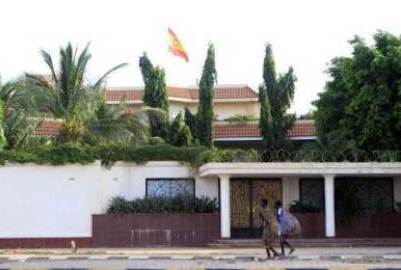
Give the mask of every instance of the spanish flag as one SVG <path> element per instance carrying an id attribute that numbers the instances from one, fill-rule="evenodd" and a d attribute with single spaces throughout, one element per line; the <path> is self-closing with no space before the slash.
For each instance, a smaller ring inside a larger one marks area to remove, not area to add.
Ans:
<path id="1" fill-rule="evenodd" d="M 188 56 L 182 44 L 179 40 L 175 33 L 169 28 L 168 27 L 169 45 L 169 51 L 173 53 L 175 55 L 182 58 L 187 62 L 189 61 Z"/>

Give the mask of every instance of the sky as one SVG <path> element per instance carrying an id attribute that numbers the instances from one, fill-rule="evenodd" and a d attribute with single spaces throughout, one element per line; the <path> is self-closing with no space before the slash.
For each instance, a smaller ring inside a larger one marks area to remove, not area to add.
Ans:
<path id="1" fill-rule="evenodd" d="M 39 54 L 39 49 L 45 49 L 57 58 L 59 48 L 69 41 L 83 48 L 89 41 L 92 55 L 88 73 L 88 80 L 93 82 L 111 67 L 125 61 L 130 65 L 114 74 L 107 79 L 107 86 L 142 86 L 143 82 L 138 65 L 139 56 L 145 51 L 154 64 L 165 68 L 167 85 L 193 86 L 200 78 L 208 44 L 212 42 L 216 49 L 216 64 L 218 75 L 218 84 L 247 84 L 256 90 L 262 79 L 262 67 L 265 43 L 272 43 L 277 72 L 284 72 L 293 65 L 297 79 L 294 101 L 291 111 L 300 115 L 313 109 L 311 103 L 323 89 L 328 76 L 325 72 L 332 57 L 351 55 L 351 48 L 347 42 L 357 34 L 372 43 L 372 36 L 378 29 L 400 35 L 401 28 L 401 1 L 397 0 L 217 0 L 96 0 L 1 0 L 0 30 L 1 35 L 0 50 L 0 74 L 3 81 L 13 79 L 26 72 L 49 74 Z M 173 29 L 183 44 L 189 56 L 189 64 L 168 52 L 167 27 Z"/>

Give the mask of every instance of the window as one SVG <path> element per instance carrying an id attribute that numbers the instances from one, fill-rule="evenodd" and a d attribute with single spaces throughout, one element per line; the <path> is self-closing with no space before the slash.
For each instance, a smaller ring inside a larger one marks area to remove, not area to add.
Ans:
<path id="1" fill-rule="evenodd" d="M 195 197 L 195 182 L 193 178 L 153 178 L 146 180 L 146 197 L 167 197 L 186 196 Z"/>
<path id="2" fill-rule="evenodd" d="M 312 206 L 319 209 L 324 210 L 324 182 L 322 178 L 301 178 L 300 181 L 300 200 L 303 204 L 307 205 Z"/>

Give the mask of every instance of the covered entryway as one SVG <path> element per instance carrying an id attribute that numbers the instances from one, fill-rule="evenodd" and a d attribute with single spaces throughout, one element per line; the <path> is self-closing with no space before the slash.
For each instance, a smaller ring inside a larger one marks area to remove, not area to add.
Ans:
<path id="1" fill-rule="evenodd" d="M 277 178 L 264 179 L 256 178 L 232 178 L 230 182 L 231 220 L 231 234 L 232 238 L 258 238 L 261 234 L 261 222 L 258 213 L 261 200 L 264 199 L 268 200 L 269 207 L 273 208 L 276 201 L 282 199 L 282 188 L 281 179 Z"/>
<path id="2" fill-rule="evenodd" d="M 234 162 L 232 163 L 209 163 L 200 167 L 199 172 L 201 177 L 211 178 L 216 177 L 220 179 L 220 226 L 221 238 L 229 238 L 236 237 L 240 234 L 248 233 L 248 238 L 257 232 L 258 220 L 253 206 L 259 199 L 250 198 L 257 188 L 252 188 L 252 179 L 268 179 L 277 178 L 281 179 L 283 204 L 287 206 L 295 198 L 299 199 L 300 190 L 299 186 L 301 178 L 319 178 L 323 180 L 322 190 L 323 196 L 319 195 L 319 199 L 324 200 L 322 212 L 316 215 L 320 223 L 319 227 L 323 226 L 321 236 L 330 237 L 342 236 L 341 227 L 336 216 L 335 191 L 337 178 L 337 186 L 343 181 L 349 181 L 341 179 L 351 178 L 351 182 L 357 177 L 363 177 L 365 182 L 371 177 L 372 185 L 387 189 L 394 195 L 394 200 L 384 200 L 380 197 L 369 200 L 382 209 L 388 204 L 392 207 L 397 201 L 401 201 L 401 163 L 371 162 L 293 162 L 240 163 Z M 237 187 L 235 183 L 231 185 L 237 178 L 248 179 L 248 184 L 241 183 L 245 188 L 238 189 L 241 195 L 235 195 L 237 190 L 231 191 Z M 382 218 L 368 220 L 371 223 L 378 223 Z M 368 231 L 368 236 L 372 238 L 372 232 Z M 391 186 L 391 179 L 397 179 Z M 236 203 L 240 206 L 230 206 Z M 310 228 L 317 228 L 313 224 Z M 377 229 L 376 225 L 370 227 Z M 240 214 L 240 219 L 235 215 Z M 318 216 L 323 215 L 324 219 Z M 382 179 L 382 183 L 377 179 Z M 319 220 L 324 220 L 323 224 Z"/>

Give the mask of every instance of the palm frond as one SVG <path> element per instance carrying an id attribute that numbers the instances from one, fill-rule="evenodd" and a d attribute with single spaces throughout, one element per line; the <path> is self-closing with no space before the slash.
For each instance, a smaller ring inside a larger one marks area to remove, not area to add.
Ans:
<path id="1" fill-rule="evenodd" d="M 120 64 L 107 71 L 104 75 L 99 78 L 101 79 L 97 79 L 99 80 L 94 84 L 94 88 L 96 88 L 100 86 L 106 78 L 109 75 L 113 72 L 128 65 L 128 63 L 123 63 L 121 64 Z"/>
<path id="2" fill-rule="evenodd" d="M 58 84 L 58 80 L 53 63 L 51 55 L 46 51 L 45 50 L 41 50 L 40 52 L 44 61 L 48 66 L 51 72 L 52 76 L 52 80 L 57 84 Z"/>
<path id="3" fill-rule="evenodd" d="M 50 83 L 40 75 L 31 74 L 29 73 L 25 73 L 25 77 L 32 83 L 37 86 L 45 88 L 50 90 L 52 87 L 51 83 Z"/>

